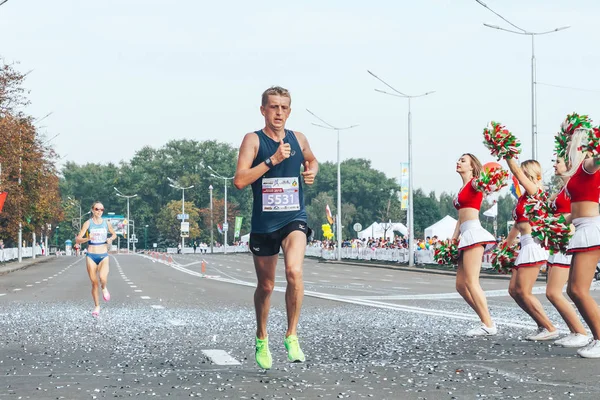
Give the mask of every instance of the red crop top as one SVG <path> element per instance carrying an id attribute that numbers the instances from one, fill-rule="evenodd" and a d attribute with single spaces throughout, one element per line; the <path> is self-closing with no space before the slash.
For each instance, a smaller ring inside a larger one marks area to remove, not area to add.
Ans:
<path id="1" fill-rule="evenodd" d="M 566 186 L 566 191 L 568 196 L 572 202 L 590 201 L 598 203 L 600 198 L 600 173 L 591 174 L 584 170 L 583 163 L 582 163 L 575 173 L 570 179 Z"/>
<path id="2" fill-rule="evenodd" d="M 481 204 L 483 200 L 483 193 L 476 190 L 473 186 L 473 179 L 471 179 L 459 192 L 457 196 L 454 200 L 454 207 L 458 210 L 465 208 L 472 208 L 480 210 Z"/>
<path id="3" fill-rule="evenodd" d="M 525 212 L 525 204 L 527 200 L 527 194 L 523 194 L 518 200 L 515 208 L 513 211 L 513 219 L 514 219 L 516 223 L 527 222 L 529 222 L 529 218 L 527 216 Z"/>
<path id="4" fill-rule="evenodd" d="M 567 197 L 565 186 L 563 187 L 556 197 L 552 203 L 552 207 L 555 212 L 560 214 L 571 213 L 571 200 Z"/>

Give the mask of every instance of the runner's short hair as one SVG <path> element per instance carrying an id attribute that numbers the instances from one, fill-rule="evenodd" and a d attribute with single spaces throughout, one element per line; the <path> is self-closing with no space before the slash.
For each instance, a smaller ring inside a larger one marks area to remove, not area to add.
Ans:
<path id="1" fill-rule="evenodd" d="M 288 90 L 282 87 L 278 86 L 272 86 L 263 92 L 262 97 L 262 105 L 263 107 L 267 105 L 269 95 L 278 95 L 284 97 L 288 97 L 290 100 L 290 105 L 291 103 L 291 98 L 290 94 Z"/>

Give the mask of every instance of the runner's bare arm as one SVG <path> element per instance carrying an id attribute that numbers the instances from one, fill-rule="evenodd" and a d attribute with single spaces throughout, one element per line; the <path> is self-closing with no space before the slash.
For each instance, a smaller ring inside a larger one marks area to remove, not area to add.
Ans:
<path id="1" fill-rule="evenodd" d="M 310 147 L 310 146 L 306 137 L 303 133 L 295 131 L 295 133 L 299 141 L 303 154 L 305 161 L 305 163 L 308 162 L 310 171 L 314 171 L 314 176 L 316 176 L 319 170 L 318 162 Z"/>
<path id="2" fill-rule="evenodd" d="M 84 238 L 84 236 L 89 227 L 89 220 L 83 224 L 83 225 L 77 237 L 76 238 L 76 243 L 80 244 L 88 242 L 91 239 L 87 238 Z"/>
<path id="3" fill-rule="evenodd" d="M 113 224 L 107 223 L 108 229 L 111 234 L 111 235 L 107 240 L 107 242 L 111 242 L 112 243 L 117 237 L 117 235 L 112 225 Z"/>
<path id="4" fill-rule="evenodd" d="M 258 152 L 259 144 L 259 137 L 253 132 L 245 135 L 240 148 L 235 176 L 233 181 L 234 185 L 237 189 L 242 189 L 254 182 L 266 173 L 270 168 L 263 162 L 253 168 L 252 169 L 252 164 Z"/>

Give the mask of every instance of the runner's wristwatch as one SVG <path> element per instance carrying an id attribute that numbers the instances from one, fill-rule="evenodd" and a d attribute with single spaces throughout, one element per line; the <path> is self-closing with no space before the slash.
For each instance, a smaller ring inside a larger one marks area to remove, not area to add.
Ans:
<path id="1" fill-rule="evenodd" d="M 269 157 L 265 159 L 264 162 L 269 169 L 273 167 L 273 163 L 272 162 L 271 157 Z"/>

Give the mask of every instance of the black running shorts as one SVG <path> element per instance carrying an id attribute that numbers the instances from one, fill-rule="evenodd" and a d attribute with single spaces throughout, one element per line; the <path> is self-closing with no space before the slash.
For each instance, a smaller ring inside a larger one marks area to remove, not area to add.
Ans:
<path id="1" fill-rule="evenodd" d="M 307 238 L 312 234 L 312 230 L 308 227 L 306 222 L 302 221 L 293 221 L 278 230 L 270 233 L 251 233 L 250 235 L 249 246 L 252 253 L 257 256 L 272 256 L 278 254 L 280 250 L 282 242 L 292 231 L 301 231 L 305 233 Z"/>

